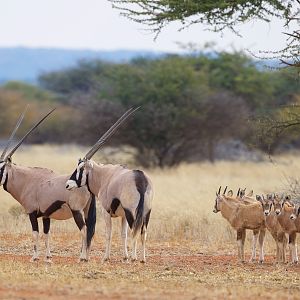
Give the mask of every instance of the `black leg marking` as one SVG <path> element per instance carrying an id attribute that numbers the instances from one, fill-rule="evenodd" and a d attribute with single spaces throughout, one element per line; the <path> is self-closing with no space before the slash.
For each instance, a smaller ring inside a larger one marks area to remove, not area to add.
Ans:
<path id="1" fill-rule="evenodd" d="M 29 218 L 31 223 L 32 229 L 32 231 L 36 231 L 39 232 L 39 230 L 37 218 L 37 211 L 35 211 L 29 214 Z"/>
<path id="2" fill-rule="evenodd" d="M 46 209 L 46 210 L 42 215 L 46 217 L 48 217 L 56 211 L 60 209 L 65 202 L 63 201 L 58 200 L 54 202 Z"/>
<path id="3" fill-rule="evenodd" d="M 50 229 L 50 218 L 43 218 L 43 228 L 44 234 L 48 234 Z"/>
<path id="4" fill-rule="evenodd" d="M 125 208 L 123 208 L 125 212 L 126 219 L 128 223 L 130 228 L 132 229 L 133 224 L 134 222 L 134 218 L 130 210 L 129 210 Z"/>
<path id="5" fill-rule="evenodd" d="M 145 225 L 147 229 L 149 221 L 150 217 L 151 211 L 151 208 L 147 214 L 146 213 L 145 220 Z"/>
<path id="6" fill-rule="evenodd" d="M 116 211 L 120 204 L 120 200 L 116 198 L 115 198 L 112 200 L 110 213 L 114 215 Z"/>
<path id="7" fill-rule="evenodd" d="M 77 226 L 78 226 L 79 230 L 81 231 L 82 229 L 85 225 L 85 223 L 82 215 L 80 211 L 78 211 L 72 210 L 73 217 Z"/>

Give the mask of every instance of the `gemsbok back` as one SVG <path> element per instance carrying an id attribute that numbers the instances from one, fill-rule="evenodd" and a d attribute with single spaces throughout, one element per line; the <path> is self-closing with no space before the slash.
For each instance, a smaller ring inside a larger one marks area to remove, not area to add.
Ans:
<path id="1" fill-rule="evenodd" d="M 46 253 L 46 261 L 51 262 L 51 257 L 49 241 L 50 223 L 50 219 L 65 220 L 73 217 L 82 234 L 82 246 L 80 260 L 87 260 L 90 244 L 94 233 L 96 218 L 95 196 L 90 193 L 86 187 L 70 192 L 65 189 L 65 183 L 70 175 L 59 175 L 48 169 L 44 168 L 19 166 L 12 163 L 12 156 L 31 132 L 51 114 L 55 110 L 52 110 L 47 114 L 29 130 L 11 151 L 6 155 L 8 149 L 15 134 L 23 119 L 25 112 L 21 115 L 15 127 L 0 158 L 0 185 L 3 185 L 5 191 L 11 194 L 24 208 L 29 217 L 32 227 L 34 243 L 32 261 L 38 260 L 38 245 L 39 233 L 38 218 L 42 217 L 45 237 Z"/>
<path id="2" fill-rule="evenodd" d="M 93 156 L 103 144 L 115 131 L 136 109 L 130 109 L 104 134 L 84 157 L 85 158 L 79 160 L 77 167 L 72 175 L 66 183 L 66 187 L 69 191 L 82 186 L 87 186 L 90 191 L 98 197 L 104 209 L 103 212 L 106 225 L 106 248 L 104 260 L 110 260 L 110 254 L 112 227 L 111 217 L 122 217 L 122 235 L 124 255 L 124 259 L 128 260 L 127 243 L 127 234 L 128 224 L 132 232 L 132 261 L 137 260 L 137 233 L 140 232 L 142 243 L 142 255 L 141 262 L 146 262 L 145 252 L 145 248 L 147 229 L 151 211 L 153 194 L 153 188 L 150 178 L 142 170 L 132 170 L 120 165 L 104 164 L 98 164 L 91 160 Z"/>

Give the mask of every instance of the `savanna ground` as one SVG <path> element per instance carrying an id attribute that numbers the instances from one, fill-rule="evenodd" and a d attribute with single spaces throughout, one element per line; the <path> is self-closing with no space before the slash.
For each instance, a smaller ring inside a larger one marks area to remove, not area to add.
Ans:
<path id="1" fill-rule="evenodd" d="M 53 222 L 51 227 L 53 264 L 46 264 L 43 260 L 44 247 L 42 234 L 40 246 L 40 262 L 29 263 L 32 247 L 30 223 L 26 216 L 21 214 L 15 200 L 1 188 L 0 195 L 0 299 L 157 299 L 218 299 L 254 299 L 261 297 L 268 299 L 293 299 L 300 298 L 300 266 L 284 265 L 275 265 L 274 260 L 275 245 L 269 234 L 266 239 L 266 262 L 262 265 L 255 263 L 239 264 L 236 254 L 235 234 L 219 214 L 212 213 L 216 191 L 220 185 L 229 185 L 235 192 L 238 187 L 247 187 L 257 193 L 263 193 L 282 190 L 287 184 L 289 177 L 297 177 L 300 172 L 300 152 L 275 158 L 275 165 L 267 161 L 257 163 L 249 162 L 218 162 L 214 164 L 204 163 L 185 165 L 169 170 L 148 170 L 155 186 L 155 196 L 149 228 L 147 254 L 148 260 L 146 264 L 126 262 L 122 260 L 119 220 L 113 220 L 114 230 L 111 263 L 102 263 L 104 244 L 104 229 L 99 207 L 96 234 L 92 245 L 91 260 L 87 263 L 77 263 L 80 247 L 80 236 L 73 220 Z M 78 158 L 84 154 L 87 149 L 68 146 L 35 146 L 21 149 L 14 157 L 14 162 L 22 165 L 47 167 L 62 173 L 70 173 L 74 168 Z M 251 234 L 248 233 L 246 248 L 247 258 L 250 253 Z M 105 157 L 97 156 L 96 161 L 103 161 Z M 120 160 L 115 157 L 109 157 L 114 160 Z"/>

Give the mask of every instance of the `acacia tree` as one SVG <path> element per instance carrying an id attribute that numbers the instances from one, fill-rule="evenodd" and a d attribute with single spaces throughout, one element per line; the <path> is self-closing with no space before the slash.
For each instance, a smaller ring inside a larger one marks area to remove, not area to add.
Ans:
<path id="1" fill-rule="evenodd" d="M 257 0 L 253 1 L 241 0 L 230 1 L 218 0 L 145 0 L 108 0 L 113 3 L 113 7 L 120 9 L 122 15 L 136 22 L 147 25 L 150 30 L 154 31 L 157 36 L 165 26 L 174 21 L 178 21 L 182 24 L 181 29 L 185 28 L 194 24 L 200 23 L 208 26 L 208 28 L 214 31 L 222 31 L 227 28 L 237 33 L 237 26 L 248 21 L 255 19 L 262 20 L 268 22 L 274 17 L 282 19 L 285 23 L 283 31 L 287 36 L 287 43 L 285 48 L 278 51 L 268 51 L 263 53 L 263 56 L 267 54 L 269 58 L 279 58 L 282 63 L 300 68 L 299 52 L 300 46 L 300 31 L 297 29 L 293 30 L 288 27 L 294 25 L 299 26 L 300 0 Z"/>

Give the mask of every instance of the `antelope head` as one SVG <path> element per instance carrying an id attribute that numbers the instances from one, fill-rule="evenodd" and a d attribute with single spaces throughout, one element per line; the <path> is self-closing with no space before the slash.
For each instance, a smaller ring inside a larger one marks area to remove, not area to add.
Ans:
<path id="1" fill-rule="evenodd" d="M 273 194 L 267 194 L 265 199 L 264 195 L 260 196 L 261 195 L 256 195 L 256 200 L 260 202 L 262 206 L 263 212 L 265 216 L 269 216 L 270 215 L 273 204 L 274 196 Z"/>
<path id="2" fill-rule="evenodd" d="M 283 207 L 285 203 L 289 203 L 291 199 L 291 196 L 289 195 L 285 195 L 283 194 L 279 196 L 280 195 L 276 194 L 275 193 L 273 201 L 275 214 L 278 216 L 281 214 Z"/>
<path id="3" fill-rule="evenodd" d="M 293 220 L 294 220 L 299 216 L 300 210 L 300 204 L 299 199 L 298 201 L 294 201 L 292 205 L 293 205 L 293 211 L 291 215 L 290 214 L 290 219 Z"/>
<path id="4" fill-rule="evenodd" d="M 115 132 L 125 121 L 129 116 L 139 109 L 139 107 L 135 108 L 132 108 L 128 110 L 108 129 L 100 138 L 89 151 L 84 157 L 83 159 L 79 159 L 79 161 L 75 170 L 69 179 L 66 183 L 66 189 L 71 190 L 74 188 L 78 188 L 88 184 L 88 177 L 89 171 L 93 168 L 93 164 L 90 160 L 96 152 L 97 152 L 110 136 L 112 136 Z"/>
<path id="5" fill-rule="evenodd" d="M 216 196 L 215 203 L 213 211 L 214 213 L 218 213 L 221 209 L 220 208 L 220 203 L 222 202 L 223 198 L 225 195 L 227 189 L 227 185 L 225 188 L 222 195 L 221 194 L 221 187 L 220 185 L 218 192 L 216 192 Z M 231 192 L 233 191 L 228 191 Z"/>
<path id="6" fill-rule="evenodd" d="M 55 108 L 53 109 L 49 112 L 32 127 L 21 139 L 11 151 L 7 154 L 6 154 L 20 125 L 22 122 L 28 108 L 28 105 L 20 116 L 16 124 L 14 129 L 11 134 L 1 155 L 0 158 L 0 185 L 4 185 L 4 184 L 7 179 L 7 168 L 11 163 L 13 154 L 14 154 L 24 141 L 31 133 L 33 131 L 55 110 Z"/>

